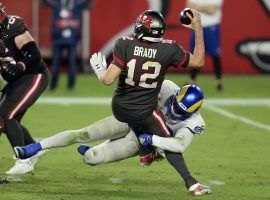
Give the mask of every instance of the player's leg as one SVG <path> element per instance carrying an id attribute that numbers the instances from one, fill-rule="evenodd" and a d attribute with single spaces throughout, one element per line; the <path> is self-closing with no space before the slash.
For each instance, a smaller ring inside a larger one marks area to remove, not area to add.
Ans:
<path id="1" fill-rule="evenodd" d="M 165 151 L 165 154 L 166 158 L 169 162 L 177 171 L 181 176 L 184 179 L 186 186 L 188 189 L 195 184 L 199 183 L 198 182 L 194 177 L 192 177 L 187 167 L 184 159 L 182 153 L 176 153 L 168 151 Z M 149 123 L 149 121 L 151 121 L 150 117 L 148 120 L 144 120 L 146 124 L 144 124 L 148 126 L 148 131 L 153 134 L 156 135 L 163 137 L 170 137 L 171 133 L 170 132 L 166 126 L 165 121 L 165 119 L 161 112 L 158 112 L 156 109 L 151 117 L 153 123 Z"/>
<path id="2" fill-rule="evenodd" d="M 96 122 L 84 128 L 76 130 L 70 130 L 59 133 L 49 138 L 47 138 L 41 141 L 40 142 L 42 149 L 46 149 L 50 148 L 61 147 L 67 146 L 76 143 L 88 143 L 103 140 L 111 139 L 121 137 L 127 134 L 129 130 L 128 124 L 120 122 L 112 116 L 110 116 Z"/>
<path id="3" fill-rule="evenodd" d="M 190 72 L 190 79 L 188 83 L 189 84 L 196 84 L 197 77 L 200 71 L 199 69 L 191 69 Z"/>
<path id="4" fill-rule="evenodd" d="M 52 69 L 52 74 L 50 86 L 50 90 L 52 90 L 56 89 L 60 72 L 61 65 L 62 53 L 62 46 L 57 44 L 53 44 L 53 52 Z"/>
<path id="5" fill-rule="evenodd" d="M 7 121 L 6 118 L 8 112 L 13 106 L 13 102 L 8 101 L 6 97 L 5 96 L 7 95 L 3 95 L 1 99 L 0 108 L 0 127 L 1 131 L 6 132 L 5 128 L 7 128 L 8 133 L 7 135 L 11 145 L 22 144 L 24 140 L 23 134 L 20 126 L 18 122 L 14 119 L 10 120 L 12 121 L 5 122 Z M 15 165 L 7 171 L 5 172 L 8 174 L 16 174 L 19 172 L 26 172 L 24 173 L 34 170 L 32 169 L 34 168 L 26 163 L 19 162 L 22 160 L 16 160 Z M 6 123 L 7 123 L 7 127 L 5 127 Z M 11 128 L 9 127 L 10 125 L 11 127 Z"/>
<path id="6" fill-rule="evenodd" d="M 24 145 L 24 139 L 22 130 L 19 123 L 17 122 L 15 118 L 8 119 L 8 114 L 10 110 L 14 107 L 14 102 L 11 101 L 6 98 L 6 95 L 2 100 L 0 104 L 0 125 L 2 130 L 6 135 L 12 147 L 14 147 L 18 145 Z"/>
<path id="7" fill-rule="evenodd" d="M 214 71 L 216 79 L 216 89 L 219 91 L 223 90 L 222 79 L 222 68 L 220 56 L 213 56 L 212 58 L 214 67 Z"/>
<path id="8" fill-rule="evenodd" d="M 23 132 L 24 137 L 24 141 L 25 145 L 29 145 L 30 144 L 35 143 L 35 141 L 33 137 L 31 135 L 27 128 L 21 124 L 20 125 Z"/>
<path id="9" fill-rule="evenodd" d="M 23 117 L 27 110 L 25 110 L 15 117 L 15 118 L 20 124 L 21 128 L 23 132 L 24 140 L 25 145 L 31 144 L 36 142 L 35 141 L 28 130 L 25 126 L 21 124 L 21 120 Z"/>
<path id="10" fill-rule="evenodd" d="M 52 148 L 63 147 L 71 145 L 75 143 L 86 143 L 93 142 L 101 140 L 111 139 L 121 137 L 127 134 L 129 130 L 128 124 L 117 121 L 114 116 L 112 116 L 105 118 L 94 123 L 87 127 L 81 129 L 75 130 L 70 130 L 61 132 L 53 136 L 40 141 L 39 143 L 31 144 L 27 146 L 23 147 L 19 147 L 15 148 L 16 156 L 22 158 L 27 158 L 35 154 L 41 150 Z"/>
<path id="11" fill-rule="evenodd" d="M 68 59 L 69 63 L 68 70 L 68 88 L 69 90 L 73 90 L 75 85 L 76 73 L 77 73 L 76 58 L 76 44 L 74 45 L 68 45 Z"/>
<path id="12" fill-rule="evenodd" d="M 140 124 L 144 130 L 150 134 L 155 135 L 157 135 L 163 137 L 171 137 L 171 134 L 166 124 L 166 120 L 164 115 L 158 110 L 157 109 L 153 111 L 153 114 L 141 122 Z"/>
<path id="13" fill-rule="evenodd" d="M 144 131 L 152 135 L 157 135 L 163 137 L 169 137 L 171 136 L 169 131 L 166 125 L 165 118 L 162 113 L 157 110 L 155 110 L 152 115 L 148 117 L 138 124 L 136 125 L 141 127 Z M 146 165 L 147 165 L 151 164 L 154 160 L 161 159 L 162 157 L 154 151 L 153 147 L 149 146 L 147 147 L 140 145 L 140 160 L 141 164 Z M 137 137 L 139 137 L 139 135 L 137 135 L 142 133 L 139 130 L 138 132 L 134 131 Z"/>
<path id="14" fill-rule="evenodd" d="M 190 72 L 190 77 L 189 84 L 194 84 L 196 81 L 198 75 L 200 71 L 199 69 L 191 69 Z M 190 37 L 190 52 L 193 52 L 195 47 L 195 33 L 193 32 L 191 32 Z"/>
<path id="15" fill-rule="evenodd" d="M 115 162 L 124 159 L 137 155 L 139 148 L 139 144 L 135 135 L 131 130 L 127 135 L 121 138 L 113 140 L 107 141 L 97 146 L 91 148 L 87 151 L 86 151 L 84 155 L 84 162 L 90 165 L 97 165 L 105 163 Z"/>
<path id="16" fill-rule="evenodd" d="M 223 89 L 222 84 L 222 67 L 220 55 L 221 53 L 220 34 L 220 25 L 216 25 L 214 26 L 208 27 L 204 29 L 205 44 L 206 53 L 211 56 L 214 68 L 214 72 L 216 80 L 216 89 L 220 91 L 221 90 Z"/>
<path id="17" fill-rule="evenodd" d="M 169 162 L 175 169 L 180 175 L 183 179 L 185 183 L 186 188 L 194 195 L 201 195 L 208 194 L 212 192 L 210 188 L 210 187 L 200 184 L 191 174 L 186 164 L 182 153 L 176 153 L 168 151 L 164 151 L 165 153 L 166 158 Z"/>
<path id="18" fill-rule="evenodd" d="M 211 189 L 207 186 L 200 184 L 190 173 L 186 165 L 183 155 L 180 153 L 176 153 L 165 151 L 165 153 L 166 157 L 169 162 L 175 169 L 180 175 L 183 179 L 185 183 L 186 188 L 194 195 L 201 195 L 211 193 Z"/>
<path id="19" fill-rule="evenodd" d="M 25 145 L 24 140 L 23 131 L 20 125 L 19 121 L 17 121 L 16 116 L 20 115 L 20 114 L 25 112 L 38 98 L 45 89 L 48 83 L 48 76 L 44 74 L 30 74 L 28 75 L 24 75 L 9 85 L 7 87 L 4 98 L 1 100 L 0 107 L 0 113 L 1 117 L 4 121 L 4 130 L 9 140 L 12 147 L 17 146 Z"/>
<path id="20" fill-rule="evenodd" d="M 2 118 L 4 118 L 4 130 L 12 147 L 20 145 L 25 145 L 24 130 L 20 124 L 21 117 L 19 117 L 19 122 L 16 117 L 24 113 L 38 98 L 45 89 L 48 83 L 48 74 L 32 74 L 30 75 L 24 75 L 7 87 L 6 93 L 4 97 L 1 102 L 1 106 L 0 106 Z M 36 162 L 38 158 L 32 163 L 32 158 L 28 161 L 22 162 L 21 160 L 17 160 L 15 166 L 10 169 L 10 170 L 5 173 L 9 174 L 14 174 L 25 173 L 33 170 Z M 28 131 L 29 136 L 31 137 L 29 133 Z"/>

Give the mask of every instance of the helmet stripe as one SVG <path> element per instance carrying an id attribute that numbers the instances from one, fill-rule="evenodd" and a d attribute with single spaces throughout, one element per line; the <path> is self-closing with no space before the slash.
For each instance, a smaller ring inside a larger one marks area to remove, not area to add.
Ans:
<path id="1" fill-rule="evenodd" d="M 180 102 L 183 98 L 187 92 L 187 91 L 189 87 L 188 86 L 184 86 L 180 92 L 177 96 L 176 98 L 177 102 Z"/>
<path id="2" fill-rule="evenodd" d="M 196 103 L 187 109 L 187 112 L 191 113 L 195 111 L 195 110 L 200 108 L 202 106 L 203 100 L 202 98 L 201 100 Z"/>

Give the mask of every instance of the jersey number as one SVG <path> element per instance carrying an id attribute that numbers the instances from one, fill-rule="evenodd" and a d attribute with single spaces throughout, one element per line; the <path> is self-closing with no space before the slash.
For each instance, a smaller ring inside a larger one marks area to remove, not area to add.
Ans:
<path id="1" fill-rule="evenodd" d="M 10 19 L 9 17 L 9 22 L 7 23 L 11 24 L 15 24 L 14 23 L 16 19 L 15 17 L 11 17 Z"/>
<path id="2" fill-rule="evenodd" d="M 142 70 L 145 70 L 146 72 L 141 74 L 140 76 L 140 80 L 138 86 L 145 88 L 156 88 L 158 82 L 154 80 L 159 76 L 161 68 L 161 64 L 158 62 L 150 61 L 146 61 L 142 66 Z M 136 63 L 136 59 L 131 59 L 127 64 L 128 69 L 128 73 L 126 78 L 125 83 L 133 86 L 135 85 L 134 76 Z M 147 72 L 146 70 L 149 70 L 149 68 L 154 68 L 154 72 L 152 73 Z M 150 79 L 154 81 L 151 83 L 146 83 L 147 79 L 148 81 Z"/>

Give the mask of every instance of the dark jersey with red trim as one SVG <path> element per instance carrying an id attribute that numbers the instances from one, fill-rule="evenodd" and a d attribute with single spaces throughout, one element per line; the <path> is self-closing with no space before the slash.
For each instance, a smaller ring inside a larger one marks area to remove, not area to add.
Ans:
<path id="1" fill-rule="evenodd" d="M 121 69 L 121 73 L 119 77 L 118 84 L 115 90 L 112 102 L 112 109 L 116 118 L 121 121 L 131 123 L 137 121 L 141 121 L 152 114 L 157 105 L 157 98 L 166 72 L 170 66 L 177 67 L 187 67 L 189 62 L 190 54 L 186 51 L 174 41 L 170 40 L 163 40 L 157 43 L 146 43 L 132 37 L 125 37 L 118 39 L 115 45 L 113 53 L 114 58 L 113 63 Z"/>
<path id="2" fill-rule="evenodd" d="M 17 16 L 13 16 L 9 15 L 9 22 L 7 28 L 3 30 L 3 31 L 0 35 L 0 39 L 4 42 L 7 49 L 5 55 L 1 57 L 8 57 L 12 58 L 17 62 L 21 61 L 23 60 L 23 56 L 19 49 L 17 47 L 14 39 L 15 37 L 24 34 L 27 30 L 28 32 L 28 28 L 25 22 L 21 17 Z M 42 59 L 39 65 L 35 67 L 28 68 L 22 73 L 26 74 L 29 74 L 44 73 L 46 68 L 46 65 Z"/>

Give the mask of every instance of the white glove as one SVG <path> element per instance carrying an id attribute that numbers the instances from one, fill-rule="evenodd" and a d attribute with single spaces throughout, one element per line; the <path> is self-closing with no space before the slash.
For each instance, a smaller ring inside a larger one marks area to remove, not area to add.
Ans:
<path id="1" fill-rule="evenodd" d="M 99 53 L 95 53 L 91 56 L 90 61 L 91 66 L 93 70 L 99 79 L 102 77 L 105 72 L 107 68 L 107 64 L 106 61 L 105 56 L 100 53 L 102 52 L 97 52 Z"/>

